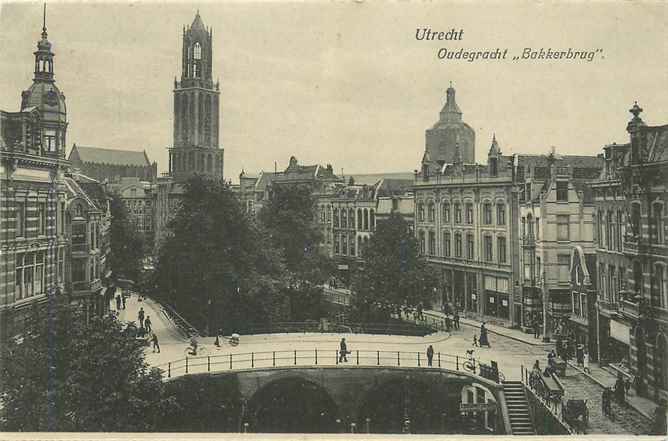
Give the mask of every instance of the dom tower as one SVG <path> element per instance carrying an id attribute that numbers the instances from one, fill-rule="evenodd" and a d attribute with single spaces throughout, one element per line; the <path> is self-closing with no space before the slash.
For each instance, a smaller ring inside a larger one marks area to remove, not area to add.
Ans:
<path id="1" fill-rule="evenodd" d="M 176 182 L 183 182 L 196 173 L 211 178 L 219 179 L 223 177 L 223 160 L 224 150 L 219 148 L 219 84 L 212 81 L 212 30 L 205 27 L 198 11 L 190 27 L 183 29 L 182 64 L 181 81 L 174 81 L 174 113 L 173 146 L 170 150 L 169 172 Z"/>

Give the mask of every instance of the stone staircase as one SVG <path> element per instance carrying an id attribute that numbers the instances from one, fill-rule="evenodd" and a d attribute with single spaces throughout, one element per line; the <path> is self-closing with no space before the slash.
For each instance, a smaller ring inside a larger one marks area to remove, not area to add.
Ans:
<path id="1" fill-rule="evenodd" d="M 503 381 L 503 388 L 508 410 L 509 417 L 512 431 L 512 435 L 536 435 L 530 412 L 529 405 L 522 382 L 518 381 Z"/>

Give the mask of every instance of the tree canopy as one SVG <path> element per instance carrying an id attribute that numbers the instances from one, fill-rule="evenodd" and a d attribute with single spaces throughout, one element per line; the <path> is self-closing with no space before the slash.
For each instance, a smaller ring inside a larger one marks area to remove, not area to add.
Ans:
<path id="1" fill-rule="evenodd" d="M 170 224 L 170 234 L 162 246 L 156 269 L 155 286 L 155 295 L 167 301 L 199 329 L 207 329 L 211 334 L 221 327 L 225 333 L 240 331 L 244 324 L 286 319 L 287 309 L 283 291 L 285 284 L 285 268 L 281 255 L 272 245 L 260 227 L 251 222 L 227 184 L 195 176 L 186 183 L 180 209 Z"/>
<path id="2" fill-rule="evenodd" d="M 37 313 L 36 319 L 19 341 L 11 340 L 2 347 L 1 384 L 0 403 L 5 417 L 0 422 L 0 430 L 12 431 L 154 431 L 161 415 L 173 405 L 173 399 L 166 399 L 159 371 L 147 368 L 141 346 L 133 336 L 132 326 L 126 329 L 112 316 L 91 318 L 87 322 L 83 312 L 52 297 L 47 309 Z"/>
<path id="3" fill-rule="evenodd" d="M 138 281 L 144 255 L 144 247 L 145 241 L 143 236 L 139 234 L 129 221 L 129 217 L 125 205 L 118 195 L 113 195 L 111 202 L 111 212 L 112 216 L 110 233 L 111 251 L 108 258 L 110 267 L 113 271 L 114 277 L 126 278 L 131 280 Z"/>
<path id="4" fill-rule="evenodd" d="M 363 251 L 365 262 L 354 269 L 352 280 L 353 300 L 353 315 L 364 321 L 386 320 L 400 308 L 416 308 L 427 307 L 432 301 L 437 283 L 437 279 L 429 269 L 426 260 L 418 254 L 418 244 L 407 223 L 399 214 L 394 213 L 386 220 L 378 223 L 376 231 Z"/>

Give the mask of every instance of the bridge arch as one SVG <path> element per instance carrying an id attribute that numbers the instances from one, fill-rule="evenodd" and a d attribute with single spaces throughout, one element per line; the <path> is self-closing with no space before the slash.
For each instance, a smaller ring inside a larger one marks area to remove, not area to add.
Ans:
<path id="1" fill-rule="evenodd" d="M 276 433 L 289 433 L 304 432 L 308 433 L 325 432 L 335 432 L 337 427 L 337 420 L 340 415 L 339 407 L 326 388 L 321 382 L 301 373 L 295 373 L 286 375 L 280 375 L 257 388 L 247 401 L 243 418 L 249 424 L 251 432 Z"/>

